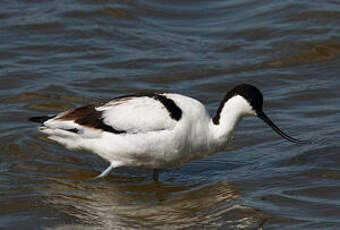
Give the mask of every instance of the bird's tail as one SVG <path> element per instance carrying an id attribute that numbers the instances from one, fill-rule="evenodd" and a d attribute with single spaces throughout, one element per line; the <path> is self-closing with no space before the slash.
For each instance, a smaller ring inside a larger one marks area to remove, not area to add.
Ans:
<path id="1" fill-rule="evenodd" d="M 46 121 L 55 117 L 55 115 L 51 116 L 44 116 L 32 117 L 28 119 L 30 121 L 40 123 L 44 123 Z"/>

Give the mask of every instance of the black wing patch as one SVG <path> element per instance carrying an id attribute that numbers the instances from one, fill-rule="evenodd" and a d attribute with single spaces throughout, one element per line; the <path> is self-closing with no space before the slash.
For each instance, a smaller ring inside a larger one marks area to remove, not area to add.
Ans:
<path id="1" fill-rule="evenodd" d="M 122 96 L 114 98 L 113 100 L 119 101 L 120 100 L 125 101 L 129 99 L 127 98 L 142 97 L 149 97 L 154 99 L 158 101 L 163 104 L 163 105 L 167 110 L 168 111 L 171 118 L 177 121 L 178 121 L 181 119 L 182 115 L 182 111 L 176 104 L 173 100 L 169 98 L 164 95 L 159 94 L 155 93 L 149 93 L 145 94 L 135 94 Z"/>
<path id="2" fill-rule="evenodd" d="M 116 134 L 122 134 L 127 132 L 124 130 L 120 130 L 116 129 L 111 126 L 104 123 L 102 116 L 104 112 L 96 110 L 96 107 L 100 104 L 91 104 L 73 109 L 67 112 L 61 116 L 55 119 L 62 120 L 72 120 L 77 124 L 98 129 Z M 182 111 L 176 104 L 173 100 L 165 96 L 160 94 L 153 93 L 151 94 L 140 94 L 123 96 L 112 99 L 115 100 L 120 100 L 125 101 L 130 100 L 127 98 L 139 97 L 143 97 L 145 96 L 150 97 L 162 103 L 169 113 L 170 117 L 178 122 L 182 116 Z M 31 121 L 42 123 L 49 119 L 54 118 L 54 117 L 36 117 L 30 118 L 30 122 Z M 66 130 L 72 132 L 76 133 L 80 130 L 74 129 Z"/>
<path id="3" fill-rule="evenodd" d="M 46 116 L 32 117 L 27 120 L 34 122 L 41 123 L 41 124 L 50 119 L 54 118 L 56 115 L 51 115 L 53 116 Z"/>
<path id="4" fill-rule="evenodd" d="M 170 99 L 163 95 L 155 94 L 152 97 L 157 100 L 161 102 L 168 111 L 170 115 L 171 118 L 177 121 L 178 121 L 181 119 L 182 115 L 182 111 L 175 103 L 172 99 Z"/>
<path id="5" fill-rule="evenodd" d="M 67 113 L 62 116 L 57 118 L 57 119 L 62 120 L 74 120 L 75 123 L 85 126 L 103 130 L 104 131 L 111 132 L 117 134 L 126 133 L 126 131 L 122 130 L 118 130 L 110 126 L 105 124 L 102 117 L 102 112 L 95 109 L 97 105 L 91 104 L 89 105 L 88 105 L 76 108 Z"/>

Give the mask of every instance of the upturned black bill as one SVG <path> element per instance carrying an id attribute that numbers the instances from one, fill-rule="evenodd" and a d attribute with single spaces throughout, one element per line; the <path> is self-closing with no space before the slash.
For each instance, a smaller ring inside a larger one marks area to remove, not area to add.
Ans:
<path id="1" fill-rule="evenodd" d="M 275 125 L 264 112 L 260 111 L 258 113 L 257 111 L 257 116 L 260 118 L 271 127 L 274 131 L 287 140 L 294 143 L 301 144 L 306 144 L 307 142 L 299 140 L 289 136 L 286 134 Z"/>

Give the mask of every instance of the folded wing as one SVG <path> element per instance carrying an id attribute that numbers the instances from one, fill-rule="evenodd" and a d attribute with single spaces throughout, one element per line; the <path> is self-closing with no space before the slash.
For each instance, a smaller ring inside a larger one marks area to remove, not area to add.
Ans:
<path id="1" fill-rule="evenodd" d="M 96 108 L 96 110 L 102 112 L 102 118 L 104 123 L 118 130 L 123 130 L 128 133 L 136 133 L 173 129 L 178 121 L 173 118 L 174 111 L 170 109 L 169 104 L 165 104 L 168 102 L 175 104 L 172 100 L 164 96 L 152 94 L 154 95 L 134 96 L 128 96 L 115 99 L 103 105 Z"/>
<path id="2" fill-rule="evenodd" d="M 116 98 L 105 104 L 95 105 L 97 104 L 92 104 L 72 109 L 44 121 L 43 119 L 35 119 L 38 120 L 42 120 L 43 126 L 50 129 L 66 131 L 76 134 L 87 133 L 93 133 L 94 130 L 108 132 L 116 134 L 125 134 L 142 133 L 163 130 L 169 130 L 174 128 L 182 115 L 182 111 L 174 102 L 174 101 L 164 95 L 156 94 L 152 94 L 150 95 L 133 95 Z"/>

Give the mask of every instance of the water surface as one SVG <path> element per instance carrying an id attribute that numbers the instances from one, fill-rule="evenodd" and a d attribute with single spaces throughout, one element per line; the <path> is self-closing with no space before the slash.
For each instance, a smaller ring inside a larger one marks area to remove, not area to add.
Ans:
<path id="1" fill-rule="evenodd" d="M 5 0 L 0 3 L 0 122 L 0 229 L 242 229 L 340 229 L 340 170 L 339 166 L 340 110 L 339 92 L 340 80 L 340 5 L 338 1 L 248 1 L 133 1 L 90 0 L 54 1 Z M 297 138 L 315 141 L 309 145 L 297 145 L 283 140 L 259 119 L 249 118 L 242 121 L 229 148 L 223 152 L 162 172 L 159 183 L 152 182 L 152 170 L 133 168 L 121 168 L 114 170 L 105 178 L 98 180 L 91 179 L 107 167 L 108 163 L 97 156 L 87 152 L 74 152 L 67 150 L 38 133 L 35 124 L 27 122 L 29 116 L 53 113 L 94 101 L 104 101 L 116 96 L 139 92 L 163 91 L 187 94 L 202 101 L 213 115 L 223 95 L 235 85 L 243 82 L 256 85 L 264 93 L 266 113 L 287 133 Z"/>

